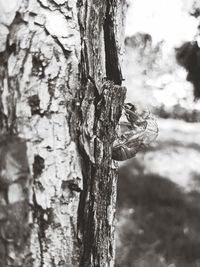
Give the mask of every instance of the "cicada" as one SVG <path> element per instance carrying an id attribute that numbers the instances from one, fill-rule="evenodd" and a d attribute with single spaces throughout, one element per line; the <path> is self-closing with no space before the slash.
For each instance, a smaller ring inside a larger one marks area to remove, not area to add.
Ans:
<path id="1" fill-rule="evenodd" d="M 121 119 L 119 125 L 119 131 L 118 136 L 114 142 L 113 146 L 112 155 L 113 160 L 122 161 L 132 158 L 138 153 L 137 152 L 146 147 L 155 140 L 158 134 L 158 127 L 155 119 L 150 112 L 146 111 L 139 112 L 136 108 L 132 103 L 128 103 L 124 105 L 124 114 L 125 120 Z"/>

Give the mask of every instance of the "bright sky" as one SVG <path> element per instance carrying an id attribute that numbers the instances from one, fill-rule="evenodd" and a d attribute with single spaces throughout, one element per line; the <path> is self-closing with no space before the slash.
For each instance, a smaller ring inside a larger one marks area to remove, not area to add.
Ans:
<path id="1" fill-rule="evenodd" d="M 182 42 L 187 41 L 193 40 L 195 35 L 197 32 L 198 20 L 190 15 L 186 12 L 191 6 L 193 0 L 130 0 L 131 5 L 128 11 L 127 20 L 126 35 L 130 36 L 137 32 L 151 33 L 154 43 L 164 39 L 169 47 L 179 46 Z"/>

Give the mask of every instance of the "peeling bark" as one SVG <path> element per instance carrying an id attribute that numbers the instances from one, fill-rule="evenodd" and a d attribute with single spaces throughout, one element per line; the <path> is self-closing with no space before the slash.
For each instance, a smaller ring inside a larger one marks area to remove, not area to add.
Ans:
<path id="1" fill-rule="evenodd" d="M 0 0 L 0 6 L 3 6 L 0 23 L 1 34 L 0 47 L 0 160 L 9 159 L 1 164 L 0 173 L 1 196 L 0 209 L 0 257 L 1 266 L 114 266 L 114 226 L 117 174 L 112 162 L 112 146 L 125 95 L 125 88 L 121 87 L 122 77 L 120 67 L 121 41 L 123 1 L 100 1 L 30 0 L 8 1 L 9 8 Z M 14 233 L 7 237 L 7 233 L 12 225 Z M 8 173 L 16 169 L 16 180 L 13 173 Z M 21 155 L 19 160 L 17 154 Z"/>

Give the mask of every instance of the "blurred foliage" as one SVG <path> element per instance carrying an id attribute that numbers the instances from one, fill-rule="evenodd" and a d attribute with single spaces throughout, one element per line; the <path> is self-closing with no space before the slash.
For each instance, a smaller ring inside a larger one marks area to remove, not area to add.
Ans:
<path id="1" fill-rule="evenodd" d="M 154 107 L 153 111 L 158 117 L 166 119 L 171 118 L 175 119 L 179 119 L 183 120 L 187 122 L 199 122 L 200 120 L 200 113 L 198 109 L 189 110 L 183 107 L 179 104 L 177 104 L 172 107 L 167 109 L 164 105 L 161 105 L 157 107 Z"/>
<path id="2" fill-rule="evenodd" d="M 200 121 L 200 101 L 197 101 L 200 94 L 200 78 L 199 74 L 200 68 L 200 49 L 197 45 L 197 42 L 186 42 L 181 46 L 168 51 L 164 41 L 154 43 L 150 34 L 138 32 L 132 36 L 126 38 L 125 41 L 126 54 L 125 59 L 125 65 L 126 67 L 124 71 L 125 83 L 128 89 L 128 97 L 130 102 L 133 100 L 138 102 L 142 105 L 148 106 L 151 111 L 162 118 L 170 118 L 181 119 L 190 122 L 196 122 Z"/>
<path id="3" fill-rule="evenodd" d="M 200 75 L 199 77 L 200 69 L 200 49 L 198 44 L 197 41 L 193 41 L 195 42 L 187 42 L 183 43 L 180 47 L 176 49 L 176 58 L 178 63 L 186 69 L 188 73 L 187 78 L 187 80 L 191 82 L 193 85 L 194 89 L 193 94 L 194 92 L 194 99 L 196 100 L 200 98 Z"/>
<path id="4" fill-rule="evenodd" d="M 140 166 L 135 166 L 135 174 L 131 170 L 134 162 L 130 162 L 126 165 L 121 167 L 118 187 L 117 232 L 117 240 L 116 263 L 115 267 L 164 267 L 168 266 L 173 267 L 200 267 L 200 195 L 197 191 L 189 192 L 185 192 L 174 183 L 166 178 L 151 174 L 144 174 Z"/>
<path id="5" fill-rule="evenodd" d="M 126 53 L 129 51 L 127 50 L 131 51 L 133 57 L 133 54 L 136 54 L 136 59 L 137 63 L 141 64 L 147 68 L 143 72 L 148 71 L 160 69 L 159 67 L 160 60 L 162 57 L 162 49 L 163 41 L 158 42 L 155 46 L 153 45 L 152 44 L 152 38 L 150 34 L 146 33 L 141 33 L 139 32 L 130 37 L 126 37 L 125 39 L 125 43 Z"/>

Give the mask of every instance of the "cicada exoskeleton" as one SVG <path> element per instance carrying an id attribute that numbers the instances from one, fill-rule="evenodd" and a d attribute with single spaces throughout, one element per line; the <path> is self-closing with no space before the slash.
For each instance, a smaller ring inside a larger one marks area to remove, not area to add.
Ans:
<path id="1" fill-rule="evenodd" d="M 124 105 L 124 108 L 126 121 L 122 119 L 119 124 L 119 136 L 115 141 L 113 145 L 112 156 L 113 159 L 119 161 L 123 161 L 131 158 L 135 156 L 139 150 L 147 146 L 153 141 L 155 140 L 158 134 L 158 127 L 154 117 L 150 113 L 146 111 L 138 112 L 134 105 L 129 103 Z"/>

